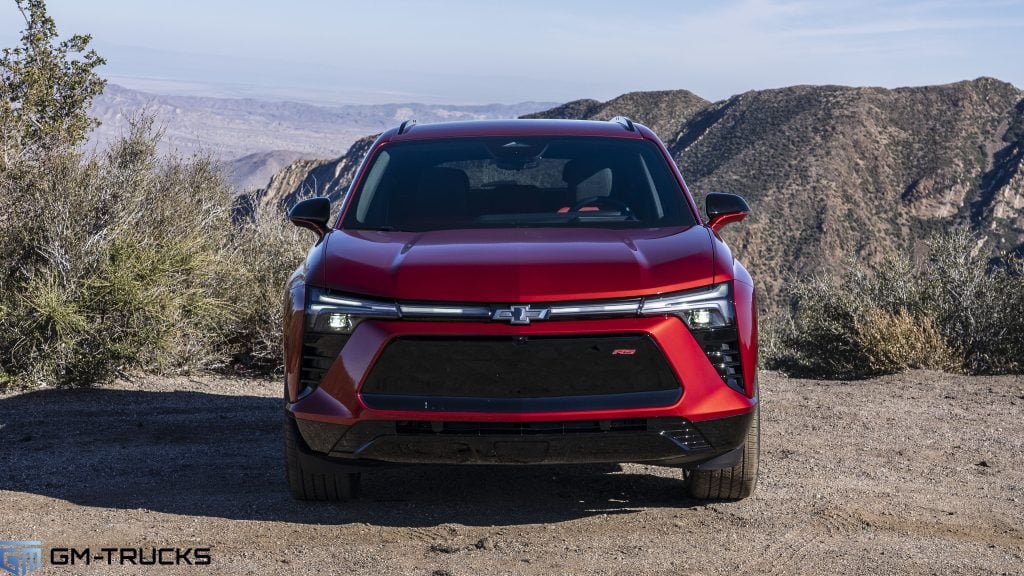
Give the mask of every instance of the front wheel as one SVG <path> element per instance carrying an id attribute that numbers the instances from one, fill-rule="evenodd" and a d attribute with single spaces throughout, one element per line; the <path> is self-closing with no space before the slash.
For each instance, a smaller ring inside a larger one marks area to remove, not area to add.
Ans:
<path id="1" fill-rule="evenodd" d="M 352 499 L 356 494 L 360 478 L 360 474 L 347 472 L 309 451 L 298 430 L 297 425 L 291 417 L 286 416 L 284 428 L 285 444 L 286 475 L 289 489 L 293 497 L 300 500 L 341 502 Z"/>
<path id="2" fill-rule="evenodd" d="M 693 470 L 687 472 L 687 492 L 691 498 L 711 500 L 739 500 L 749 497 L 753 492 L 757 483 L 760 451 L 760 405 L 758 405 L 745 439 L 740 460 L 734 467 L 715 470 Z"/>

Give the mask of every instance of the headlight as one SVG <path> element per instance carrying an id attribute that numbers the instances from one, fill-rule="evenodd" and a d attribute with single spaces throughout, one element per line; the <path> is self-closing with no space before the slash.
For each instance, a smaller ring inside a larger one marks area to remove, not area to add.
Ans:
<path id="1" fill-rule="evenodd" d="M 731 292 L 731 283 L 727 282 L 704 288 L 655 297 L 646 298 L 641 306 L 640 315 L 653 315 L 672 314 L 678 316 L 692 329 L 706 329 L 733 326 L 735 316 Z"/>
<path id="2" fill-rule="evenodd" d="M 315 332 L 349 334 L 364 318 L 400 318 L 397 304 L 390 302 L 371 300 L 360 297 L 334 294 L 320 288 L 307 288 L 307 300 L 306 311 L 308 329 Z"/>

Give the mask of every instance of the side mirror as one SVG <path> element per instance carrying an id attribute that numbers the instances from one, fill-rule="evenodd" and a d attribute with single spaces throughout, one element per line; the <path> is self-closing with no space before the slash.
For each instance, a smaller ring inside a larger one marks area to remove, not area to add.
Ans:
<path id="1" fill-rule="evenodd" d="M 288 213 L 288 218 L 294 225 L 312 230 L 318 235 L 318 240 L 323 238 L 328 231 L 328 223 L 330 216 L 331 208 L 331 204 L 329 199 L 325 197 L 317 197 L 304 200 L 296 204 Z"/>
<path id="2" fill-rule="evenodd" d="M 719 230 L 727 224 L 743 220 L 750 212 L 749 206 L 741 196 L 727 193 L 709 193 L 706 198 L 705 204 L 708 221 L 707 225 L 717 234 Z"/>

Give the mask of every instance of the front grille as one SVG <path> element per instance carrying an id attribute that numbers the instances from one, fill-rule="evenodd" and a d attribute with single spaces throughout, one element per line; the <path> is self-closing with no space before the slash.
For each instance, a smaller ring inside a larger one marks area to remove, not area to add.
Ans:
<path id="1" fill-rule="evenodd" d="M 307 332 L 304 338 L 300 368 L 300 390 L 307 388 L 316 388 L 337 357 L 349 336 L 337 334 L 326 334 Z"/>
<path id="2" fill-rule="evenodd" d="M 393 340 L 381 354 L 361 388 L 361 393 L 371 396 L 403 396 L 437 398 L 472 398 L 508 400 L 681 391 L 681 386 L 662 352 L 648 335 L 620 335 L 577 337 L 404 337 Z"/>
<path id="3" fill-rule="evenodd" d="M 709 360 L 725 383 L 735 390 L 745 393 L 745 386 L 742 371 L 738 334 L 735 328 L 719 329 L 694 330 L 693 334 Z"/>

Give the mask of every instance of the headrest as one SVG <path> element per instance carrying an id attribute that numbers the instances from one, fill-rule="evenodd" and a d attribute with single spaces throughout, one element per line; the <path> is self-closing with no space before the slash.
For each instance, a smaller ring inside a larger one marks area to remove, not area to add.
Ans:
<path id="1" fill-rule="evenodd" d="M 431 200 L 444 200 L 446 196 L 452 199 L 463 200 L 469 188 L 469 180 L 467 175 L 461 170 L 453 168 L 435 167 L 422 172 L 419 176 L 417 187 L 419 197 L 429 196 Z"/>
<path id="2" fill-rule="evenodd" d="M 612 170 L 605 162 L 598 162 L 588 159 L 576 159 L 566 163 L 563 169 L 563 180 L 568 184 L 570 188 L 575 190 L 577 200 L 592 197 L 610 196 L 613 185 L 613 175 Z"/>
<path id="3" fill-rule="evenodd" d="M 434 167 L 420 173 L 412 200 L 404 207 L 405 217 L 410 222 L 427 223 L 437 221 L 445 222 L 463 217 L 468 207 L 469 179 L 461 169 Z"/>

